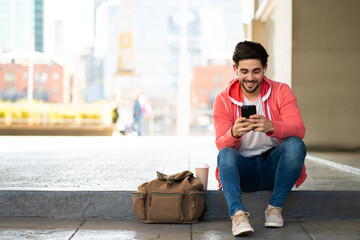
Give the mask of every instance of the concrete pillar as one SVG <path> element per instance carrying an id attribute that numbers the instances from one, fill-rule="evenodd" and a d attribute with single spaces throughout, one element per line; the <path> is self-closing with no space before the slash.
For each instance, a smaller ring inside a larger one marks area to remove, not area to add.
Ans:
<path id="1" fill-rule="evenodd" d="M 331 150 L 340 149 L 360 149 L 360 129 L 358 125 L 360 118 L 360 80 L 359 74 L 360 52 L 360 30 L 359 26 L 360 20 L 360 1 L 356 0 L 292 0 L 293 4 L 292 71 L 292 83 L 294 92 L 298 99 L 298 103 L 304 120 L 307 131 L 305 141 L 308 147 L 327 149 Z"/>

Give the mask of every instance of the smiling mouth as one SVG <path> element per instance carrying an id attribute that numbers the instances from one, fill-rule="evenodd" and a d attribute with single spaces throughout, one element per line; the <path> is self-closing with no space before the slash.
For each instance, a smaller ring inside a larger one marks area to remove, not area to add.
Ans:
<path id="1" fill-rule="evenodd" d="M 245 83 L 248 87 L 252 87 L 256 85 L 257 81 L 244 81 Z"/>

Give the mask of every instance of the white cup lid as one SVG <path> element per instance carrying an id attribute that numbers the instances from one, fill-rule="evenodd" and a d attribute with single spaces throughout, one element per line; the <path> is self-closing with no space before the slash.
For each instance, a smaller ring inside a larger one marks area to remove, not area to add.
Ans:
<path id="1" fill-rule="evenodd" d="M 207 164 L 197 164 L 195 168 L 208 168 L 211 167 Z"/>

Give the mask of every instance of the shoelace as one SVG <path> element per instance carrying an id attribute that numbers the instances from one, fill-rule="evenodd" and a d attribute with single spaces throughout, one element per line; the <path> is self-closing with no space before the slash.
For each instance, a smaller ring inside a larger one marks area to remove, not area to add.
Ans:
<path id="1" fill-rule="evenodd" d="M 247 221 L 247 219 L 250 215 L 250 213 L 246 212 L 241 212 L 243 213 L 238 213 L 232 217 L 232 221 L 233 219 L 238 226 L 241 222 Z"/>
<path id="2" fill-rule="evenodd" d="M 271 206 L 267 211 L 266 214 L 269 215 L 275 215 L 280 216 L 280 214 L 282 210 L 283 209 L 279 207 L 275 207 Z"/>

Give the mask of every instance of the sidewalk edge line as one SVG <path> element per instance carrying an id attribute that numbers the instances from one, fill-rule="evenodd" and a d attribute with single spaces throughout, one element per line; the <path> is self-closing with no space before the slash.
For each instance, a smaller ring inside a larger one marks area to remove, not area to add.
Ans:
<path id="1" fill-rule="evenodd" d="M 322 164 L 323 164 L 327 166 L 335 168 L 342 171 L 348 172 L 353 174 L 360 175 L 360 169 L 348 165 L 337 163 L 332 161 L 317 157 L 309 155 L 306 155 L 306 159 Z"/>

